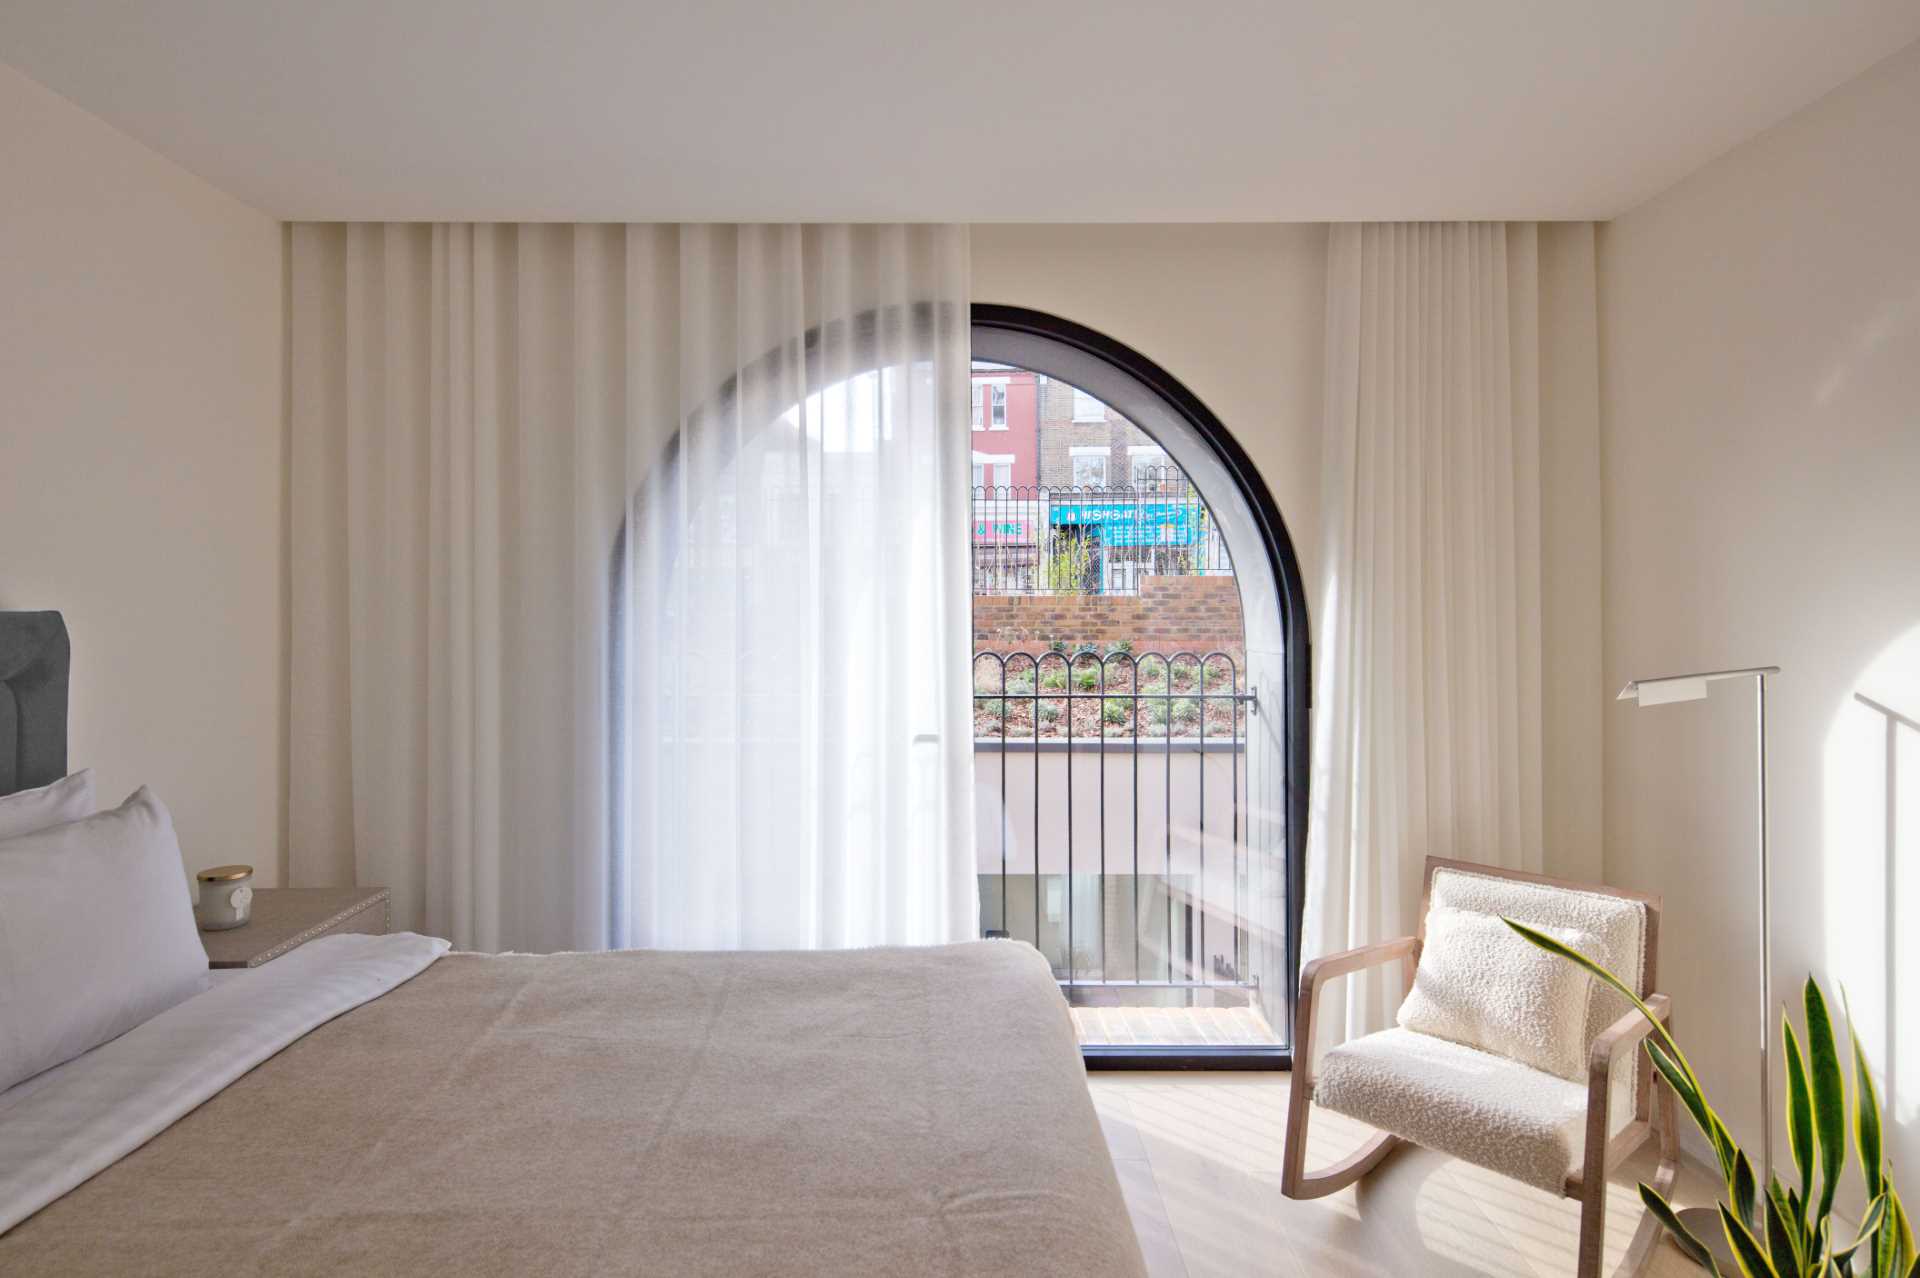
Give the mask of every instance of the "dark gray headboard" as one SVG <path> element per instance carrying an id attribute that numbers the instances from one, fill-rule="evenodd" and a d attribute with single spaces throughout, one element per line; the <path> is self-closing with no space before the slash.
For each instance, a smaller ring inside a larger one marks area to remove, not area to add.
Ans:
<path id="1" fill-rule="evenodd" d="M 0 612 L 0 795 L 48 784 L 66 775 L 70 646 L 62 615 L 55 611 L 35 612 Z"/>

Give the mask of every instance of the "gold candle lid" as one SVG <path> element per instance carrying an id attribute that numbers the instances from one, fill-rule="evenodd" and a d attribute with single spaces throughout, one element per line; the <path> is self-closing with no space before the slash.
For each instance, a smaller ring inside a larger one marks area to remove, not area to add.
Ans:
<path id="1" fill-rule="evenodd" d="M 246 865 L 225 865 L 202 870 L 196 876 L 199 882 L 219 882 L 240 880 L 253 875 L 253 867 Z"/>

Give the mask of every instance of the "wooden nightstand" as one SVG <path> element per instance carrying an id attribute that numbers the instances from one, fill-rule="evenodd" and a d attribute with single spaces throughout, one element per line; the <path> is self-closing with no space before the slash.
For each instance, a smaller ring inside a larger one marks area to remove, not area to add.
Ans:
<path id="1" fill-rule="evenodd" d="M 390 890 L 384 887 L 300 889 L 264 888 L 254 890 L 250 922 L 225 931 L 202 931 L 200 935 L 212 969 L 257 967 L 319 937 L 347 933 L 384 934 L 390 925 Z"/>

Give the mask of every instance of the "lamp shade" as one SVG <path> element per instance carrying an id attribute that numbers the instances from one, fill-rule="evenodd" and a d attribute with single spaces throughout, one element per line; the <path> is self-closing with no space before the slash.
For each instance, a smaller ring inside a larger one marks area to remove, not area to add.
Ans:
<path id="1" fill-rule="evenodd" d="M 1616 698 L 1621 701 L 1632 701 L 1644 706 L 1705 699 L 1708 683 L 1724 679 L 1778 674 L 1780 668 L 1775 666 L 1725 670 L 1634 680 L 1624 686 Z"/>
<path id="2" fill-rule="evenodd" d="M 1672 702 L 1699 700 L 1707 696 L 1707 680 L 1699 677 L 1677 677 L 1630 682 L 1619 694 L 1619 700 L 1632 700 L 1643 706 L 1657 705 Z"/>

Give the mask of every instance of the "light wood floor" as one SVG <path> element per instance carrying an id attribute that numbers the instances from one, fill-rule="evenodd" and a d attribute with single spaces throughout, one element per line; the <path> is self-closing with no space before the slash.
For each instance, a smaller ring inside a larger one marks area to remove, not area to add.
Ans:
<path id="1" fill-rule="evenodd" d="M 1310 1203 L 1286 1200 L 1279 1190 L 1289 1076 L 1284 1073 L 1098 1073 L 1089 1074 L 1090 1086 L 1149 1267 L 1155 1278 L 1276 1275 L 1303 1278 L 1391 1275 L 1427 1278 L 1496 1275 L 1506 1278 L 1573 1278 L 1578 1205 L 1431 1152 L 1408 1147 L 1396 1153 L 1359 1185 Z M 1608 1199 L 1608 1273 L 1614 1272 L 1642 1216 L 1634 1178 L 1652 1174 L 1645 1151 L 1618 1176 Z M 1371 1129 L 1320 1110 L 1313 1120 L 1309 1166 L 1330 1163 L 1360 1143 Z M 1663 1240 L 1647 1273 L 1653 1278 L 1698 1278 L 1700 1272 Z M 1684 1205 L 1714 1201 L 1714 1184 L 1702 1170 L 1685 1165 L 1676 1198 Z"/>
<path id="2" fill-rule="evenodd" d="M 1185 1046 L 1278 1046 L 1281 1040 L 1258 1010 L 1252 1007 L 1075 1007 L 1070 1009 L 1081 1044 L 1118 1045 L 1143 1044 Z"/>

